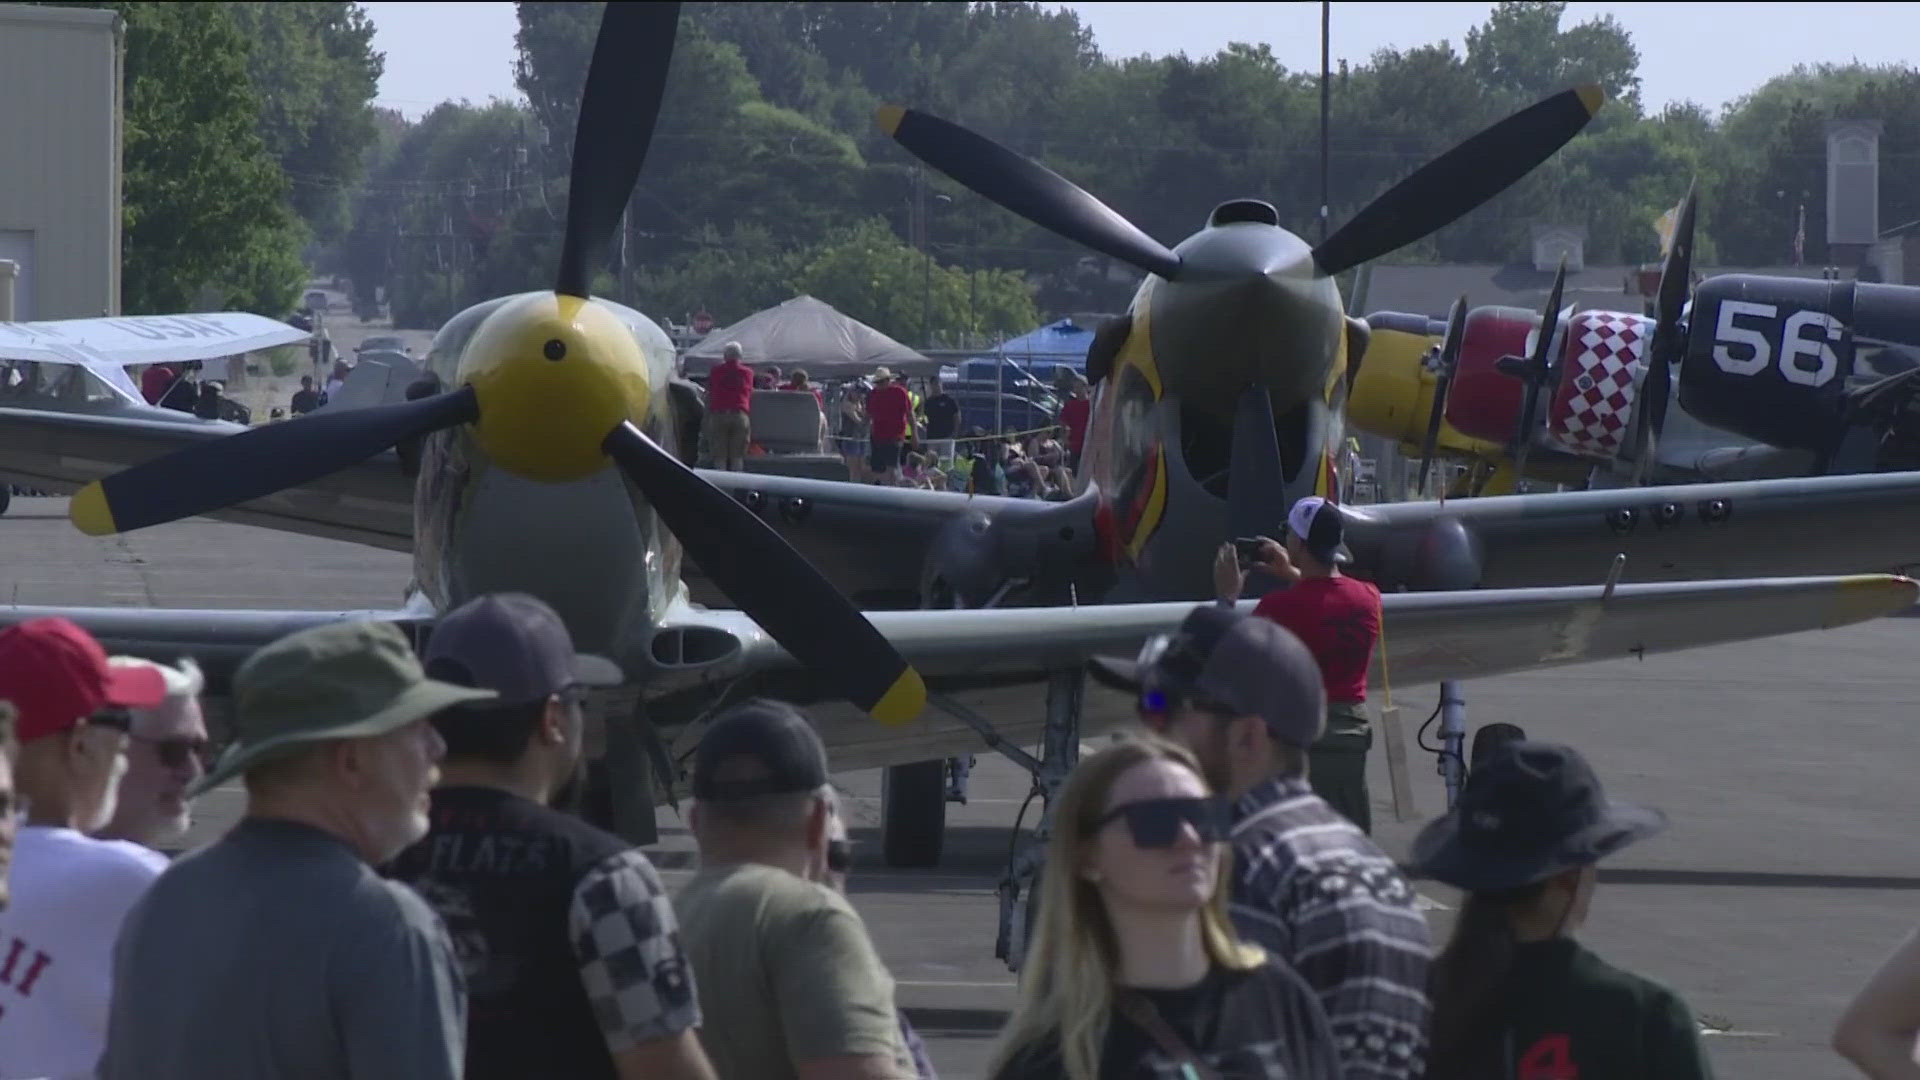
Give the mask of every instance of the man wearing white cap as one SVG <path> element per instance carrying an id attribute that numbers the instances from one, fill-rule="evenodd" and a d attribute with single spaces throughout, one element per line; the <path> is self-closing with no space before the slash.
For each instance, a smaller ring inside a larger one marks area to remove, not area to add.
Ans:
<path id="1" fill-rule="evenodd" d="M 1309 777 L 1314 791 L 1336 810 L 1370 835 L 1371 815 L 1365 763 L 1372 744 L 1372 730 L 1365 709 L 1368 668 L 1381 634 L 1381 597 L 1376 585 L 1340 573 L 1339 565 L 1351 559 L 1344 546 L 1344 520 L 1339 507 L 1316 495 L 1298 499 L 1288 514 L 1284 548 L 1270 540 L 1262 544 L 1261 563 L 1288 584 L 1263 596 L 1254 612 L 1292 630 L 1308 647 L 1320 665 L 1329 703 L 1326 733 L 1310 749 Z M 1232 543 L 1221 547 L 1214 568 L 1217 597 L 1225 604 L 1239 598 L 1244 578 Z"/>

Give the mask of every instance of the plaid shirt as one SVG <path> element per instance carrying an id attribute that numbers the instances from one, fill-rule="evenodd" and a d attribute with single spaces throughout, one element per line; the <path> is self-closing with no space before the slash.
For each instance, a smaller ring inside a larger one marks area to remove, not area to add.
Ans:
<path id="1" fill-rule="evenodd" d="M 1418 1080 L 1424 1069 L 1429 1004 L 1426 989 L 1431 946 L 1426 920 L 1415 908 L 1415 895 L 1392 860 L 1351 823 L 1336 813 L 1300 778 L 1274 778 L 1254 788 L 1233 805 L 1234 885 L 1231 913 L 1241 934 L 1290 964 L 1318 994 L 1335 1037 L 1346 1080 Z"/>

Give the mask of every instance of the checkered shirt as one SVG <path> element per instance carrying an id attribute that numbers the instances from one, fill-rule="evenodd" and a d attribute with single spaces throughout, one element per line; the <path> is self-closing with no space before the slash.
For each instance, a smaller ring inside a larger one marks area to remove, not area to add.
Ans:
<path id="1" fill-rule="evenodd" d="M 610 1050 L 616 1053 L 699 1026 L 701 1020 L 693 976 L 682 949 L 676 916 L 657 872 L 641 851 L 629 849 L 602 861 L 582 877 L 574 891 L 569 909 L 569 933 L 579 966 L 582 983 Z"/>
<path id="2" fill-rule="evenodd" d="M 1415 905 L 1415 894 L 1392 861 L 1355 826 L 1313 793 L 1304 779 L 1276 777 L 1248 792 L 1233 806 L 1234 888 L 1231 909 L 1239 933 L 1292 966 L 1318 994 L 1333 1034 L 1346 1080 L 1418 1080 L 1424 1069 L 1429 1004 L 1426 992 L 1431 945 L 1427 924 Z"/>

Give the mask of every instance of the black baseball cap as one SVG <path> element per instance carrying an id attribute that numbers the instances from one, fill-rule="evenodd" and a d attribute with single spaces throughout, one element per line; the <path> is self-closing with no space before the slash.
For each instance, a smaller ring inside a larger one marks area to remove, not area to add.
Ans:
<path id="1" fill-rule="evenodd" d="M 825 747 L 813 726 L 794 706 L 758 698 L 741 704 L 717 717 L 702 738 L 694 755 L 691 790 L 696 799 L 719 801 L 815 791 L 829 782 Z"/>
<path id="2" fill-rule="evenodd" d="M 459 685 L 496 691 L 501 704 L 529 704 L 574 686 L 611 687 L 623 683 L 622 669 L 606 658 L 576 653 L 568 630 L 559 615 L 543 601 L 524 593 L 493 593 L 474 599 L 446 614 L 434 625 L 423 660 L 430 677 Z"/>
<path id="3" fill-rule="evenodd" d="M 1166 712 L 1177 699 L 1199 697 L 1229 708 L 1240 716 L 1259 716 L 1274 739 L 1292 747 L 1308 747 L 1325 732 L 1326 700 L 1322 673 L 1310 650 L 1290 630 L 1269 619 L 1214 604 L 1194 608 L 1175 631 L 1150 638 L 1132 664 L 1096 657 L 1094 671 L 1139 693 L 1142 711 Z"/>

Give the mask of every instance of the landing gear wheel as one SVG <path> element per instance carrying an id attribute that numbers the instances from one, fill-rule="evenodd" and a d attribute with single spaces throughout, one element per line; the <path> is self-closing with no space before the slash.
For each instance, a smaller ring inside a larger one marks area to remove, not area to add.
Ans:
<path id="1" fill-rule="evenodd" d="M 12 486 L 5 484 L 0 484 L 0 515 L 4 514 L 10 506 L 12 495 Z"/>
<path id="2" fill-rule="evenodd" d="M 944 839 L 946 802 L 946 763 L 944 758 L 885 768 L 882 786 L 882 849 L 887 865 L 894 868 L 930 868 L 938 865 Z"/>

